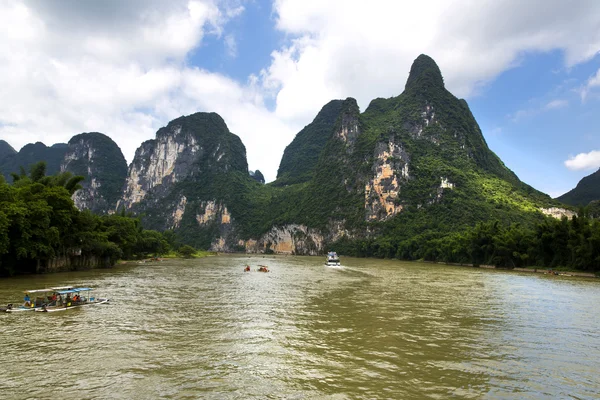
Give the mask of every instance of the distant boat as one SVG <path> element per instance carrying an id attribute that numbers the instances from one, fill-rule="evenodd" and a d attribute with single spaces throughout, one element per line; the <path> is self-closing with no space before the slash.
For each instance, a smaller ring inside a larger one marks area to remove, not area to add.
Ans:
<path id="1" fill-rule="evenodd" d="M 332 251 L 330 251 L 329 253 L 328 251 L 326 265 L 329 266 L 340 266 L 340 260 L 336 252 Z"/>
<path id="2" fill-rule="evenodd" d="M 63 311 L 69 309 L 101 304 L 108 303 L 110 299 L 104 298 L 98 298 L 94 296 L 92 288 L 81 288 L 61 287 L 56 293 L 55 291 L 56 297 L 55 301 L 43 305 L 39 308 L 34 309 L 37 312 L 50 312 Z"/>

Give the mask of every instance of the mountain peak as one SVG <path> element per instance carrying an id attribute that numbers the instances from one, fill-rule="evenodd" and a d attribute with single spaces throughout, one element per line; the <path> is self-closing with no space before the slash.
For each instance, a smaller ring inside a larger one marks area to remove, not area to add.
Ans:
<path id="1" fill-rule="evenodd" d="M 421 53 L 415 60 L 412 65 L 406 85 L 405 90 L 412 88 L 423 86 L 423 85 L 444 88 L 444 83 L 442 75 L 438 66 L 432 58 Z"/>
<path id="2" fill-rule="evenodd" d="M 15 149 L 9 144 L 5 141 L 4 140 L 0 140 L 0 158 L 4 158 L 10 156 L 11 156 L 17 153 Z"/>
<path id="3" fill-rule="evenodd" d="M 597 171 L 581 179 L 575 188 L 564 194 L 556 198 L 558 200 L 566 204 L 574 206 L 584 206 L 593 201 L 600 200 L 600 168 Z"/>

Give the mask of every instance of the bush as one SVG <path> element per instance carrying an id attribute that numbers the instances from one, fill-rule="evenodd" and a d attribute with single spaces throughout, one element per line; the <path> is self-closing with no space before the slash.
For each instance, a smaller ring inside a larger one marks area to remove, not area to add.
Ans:
<path id="1" fill-rule="evenodd" d="M 183 245 L 185 246 L 180 247 L 178 251 L 179 255 L 185 258 L 192 258 L 193 254 L 196 253 L 196 249 L 191 246 L 187 245 Z"/>

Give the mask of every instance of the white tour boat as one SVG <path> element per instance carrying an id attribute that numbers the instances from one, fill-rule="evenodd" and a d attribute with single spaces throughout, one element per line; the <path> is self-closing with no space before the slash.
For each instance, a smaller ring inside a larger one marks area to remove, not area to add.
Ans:
<path id="1" fill-rule="evenodd" d="M 329 253 L 328 251 L 326 265 L 329 266 L 340 266 L 340 260 L 336 252 L 332 251 L 330 251 Z"/>

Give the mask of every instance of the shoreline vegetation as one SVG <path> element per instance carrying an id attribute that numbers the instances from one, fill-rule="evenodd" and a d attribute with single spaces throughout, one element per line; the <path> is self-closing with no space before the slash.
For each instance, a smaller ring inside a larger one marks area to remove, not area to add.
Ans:
<path id="1" fill-rule="evenodd" d="M 135 262 L 171 258 L 197 258 L 220 254 L 191 247 L 172 230 L 161 232 L 143 229 L 140 218 L 128 215 L 123 211 L 119 214 L 97 215 L 87 210 L 81 211 L 76 208 L 71 197 L 81 186 L 82 177 L 65 172 L 46 177 L 46 163 L 40 162 L 31 167 L 28 175 L 23 168 L 20 174 L 13 174 L 13 184 L 8 184 L 0 174 L 0 276 L 6 276 L 113 267 L 119 260 Z M 542 271 L 575 276 L 592 276 L 600 272 L 600 220 L 596 218 L 584 207 L 574 218 L 557 220 L 548 216 L 535 225 L 494 221 L 481 222 L 459 231 L 440 225 L 434 230 L 425 223 L 419 229 L 403 226 L 400 219 L 393 221 L 396 225 L 381 230 L 380 235 L 372 238 L 349 238 L 345 236 L 333 243 L 326 243 L 323 247 L 334 248 L 341 255 L 360 258 L 387 259 L 432 262 L 440 264 L 472 266 L 530 272 Z"/>
<path id="2" fill-rule="evenodd" d="M 140 218 L 125 213 L 97 215 L 88 210 L 81 211 L 75 207 L 72 195 L 81 188 L 80 182 L 85 178 L 66 172 L 46 176 L 46 163 L 42 161 L 31 167 L 28 174 L 23 167 L 19 174 L 12 173 L 13 182 L 9 185 L 0 174 L 0 276 L 26 275 L 113 267 L 119 259 L 135 261 L 165 256 L 169 257 L 172 253 L 182 257 L 200 257 L 210 252 L 201 252 L 186 244 L 172 231 L 161 232 L 143 229 Z"/>

